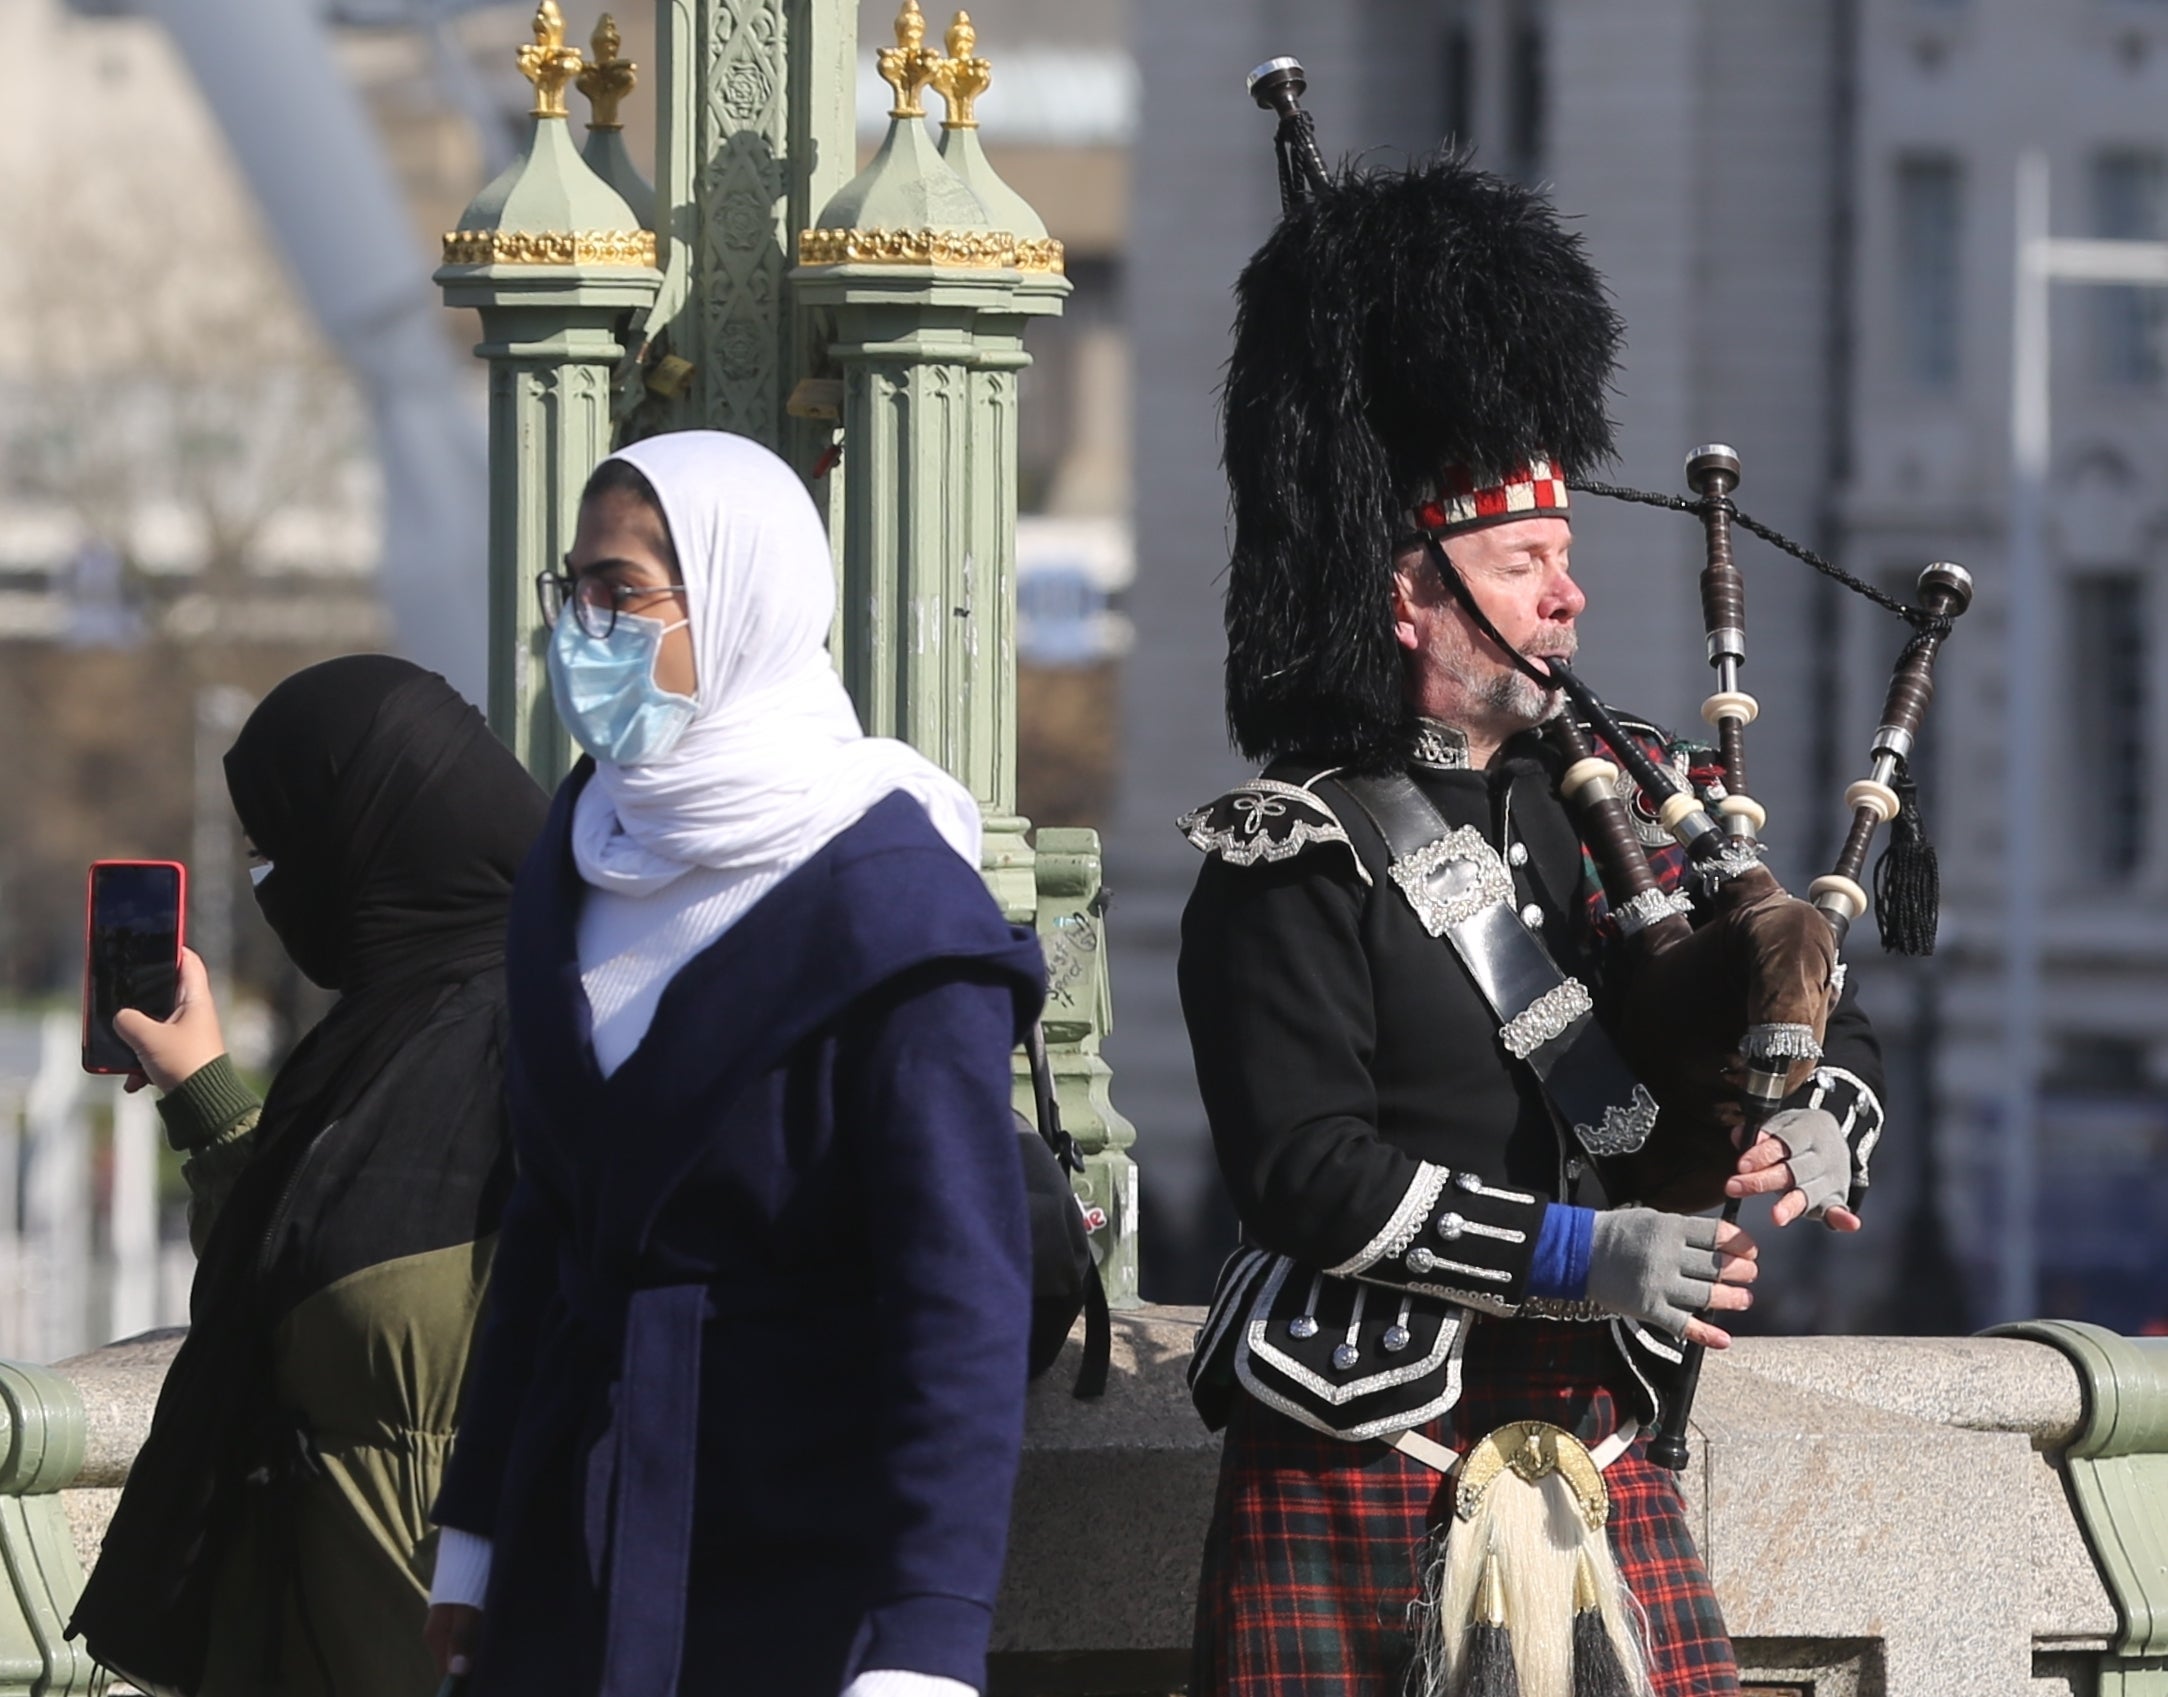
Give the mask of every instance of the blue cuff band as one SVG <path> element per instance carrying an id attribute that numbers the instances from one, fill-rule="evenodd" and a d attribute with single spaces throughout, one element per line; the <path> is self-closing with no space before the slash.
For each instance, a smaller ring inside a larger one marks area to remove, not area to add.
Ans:
<path id="1" fill-rule="evenodd" d="M 1530 1295 L 1559 1300 L 1579 1300 L 1585 1297 L 1593 1231 L 1593 1209 L 1554 1203 L 1547 1207 L 1534 1249 L 1528 1284 Z"/>

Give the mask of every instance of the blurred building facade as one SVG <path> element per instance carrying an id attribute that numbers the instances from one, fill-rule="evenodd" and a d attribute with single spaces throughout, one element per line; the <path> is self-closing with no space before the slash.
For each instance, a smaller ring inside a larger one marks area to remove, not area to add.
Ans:
<path id="1" fill-rule="evenodd" d="M 89 15 L 53 0 L 0 0 L 0 28 L 38 70 L 17 90 L 18 131 L 0 201 L 12 252 L 0 280 L 0 699 L 22 727 L 11 768 L 20 802 L 0 819 L 0 995 L 69 990 L 79 963 L 83 864 L 102 855 L 198 858 L 198 919 L 246 898 L 215 758 L 198 729 L 310 659 L 384 642 L 388 630 L 375 587 L 380 488 L 361 398 L 296 294 L 210 111 L 163 28 L 145 17 Z M 266 935 L 244 931 L 259 986 L 278 958 Z M 198 928 L 215 953 L 234 938 L 231 922 Z"/>
<path id="2" fill-rule="evenodd" d="M 0 32 L 34 69 L 15 91 L 16 130 L 0 192 L 9 263 L 0 270 L 0 711 L 11 725 L 9 806 L 0 810 L 0 1355 L 41 1361 L 184 1316 L 193 1258 L 149 1100 L 80 1073 L 74 995 L 82 958 L 84 866 L 99 857 L 183 858 L 192 868 L 189 930 L 223 987 L 246 986 L 224 1009 L 235 1053 L 250 1067 L 321 1005 L 261 926 L 243 922 L 249 885 L 218 761 L 252 702 L 288 671 L 332 653 L 384 645 L 389 631 L 376 583 L 381 489 L 363 400 L 296 293 L 208 105 L 164 29 L 150 19 L 36 0 L 0 0 Z"/>
<path id="3" fill-rule="evenodd" d="M 18 805 L 0 811 L 0 1354 L 64 1354 L 144 1307 L 141 1272 L 114 1275 L 110 1316 L 100 1269 L 131 1241 L 141 1127 L 80 1086 L 66 1027 L 79 963 L 83 864 L 100 855 L 175 857 L 191 862 L 191 941 L 247 997 L 226 1005 L 258 1066 L 323 1007 L 255 923 L 219 764 L 249 706 L 282 675 L 336 652 L 390 646 L 424 624 L 446 627 L 480 589 L 480 552 L 426 503 L 401 505 L 418 456 L 479 513 L 480 458 L 462 481 L 455 437 L 478 418 L 476 324 L 443 311 L 427 278 L 439 234 L 511 153 L 533 99 L 512 50 L 529 35 L 532 0 L 0 0 L 0 29 L 35 72 L 16 102 L 18 145 L 0 179 L 0 705 L 25 733 L 11 770 Z M 1074 297 L 1052 334 L 1034 335 L 1021 452 L 1029 569 L 1023 730 L 1032 754 L 1024 803 L 1042 824 L 1092 823 L 1104 805 L 1113 764 L 1112 675 L 1128 637 L 1127 361 L 1121 303 L 1129 144 L 1136 96 L 1121 7 L 1005 6 L 979 20 L 997 91 L 980 103 L 992 155 L 1068 244 Z M 867 5 L 867 102 L 876 136 L 886 109 L 871 50 L 889 38 L 895 6 Z M 624 53 L 653 75 L 656 7 L 620 6 Z M 653 88 L 626 104 L 627 145 L 652 159 Z M 567 7 L 584 40 L 604 6 Z M 47 1268 L 36 1290 L 15 1275 L 34 1262 Z"/>
<path id="4" fill-rule="evenodd" d="M 1802 0 L 1779 8 L 1669 0 L 1619 7 L 1592 0 L 1356 0 L 1332 9 L 1249 3 L 1147 7 L 1138 24 L 1142 98 L 1131 311 L 1137 374 L 1137 645 L 1125 677 L 1124 789 L 1108 874 L 1119 891 L 1117 1080 L 1169 1243 L 1161 1293 L 1188 1297 L 1224 1245 L 1179 1229 L 1209 1216 L 1212 1179 L 1171 981 L 1179 910 L 1195 870 L 1170 821 L 1238 772 L 1221 730 L 1218 601 L 1227 538 L 1213 403 L 1235 274 L 1276 216 L 1268 121 L 1244 97 L 1243 72 L 1276 53 L 1303 59 L 1325 150 L 1391 159 L 1458 135 L 1492 168 L 1549 184 L 1609 279 L 1629 330 L 1619 388 L 1620 482 L 1675 492 L 1690 448 L 1722 439 L 1742 454 L 1741 507 L 1880 585 L 1903 593 L 1928 559 L 1958 558 L 1980 579 L 1981 596 L 1949 648 L 1922 767 L 1944 867 L 1944 946 L 1929 962 L 1884 962 L 1864 926 L 1853 945 L 1864 993 L 1891 1049 L 1892 1132 L 1877 1163 L 1876 1231 L 1856 1243 L 1790 1242 L 1762 1312 L 1778 1328 L 1952 1327 L 1981 1321 L 1999 1234 L 1993 1156 L 2001 1008 L 2002 632 L 2014 165 L 2022 141 L 2050 154 L 2058 235 L 2161 236 L 2168 211 L 2168 8 L 2145 0 Z M 2086 289 L 2056 302 L 2053 676 L 2053 875 L 2045 899 L 2050 1073 L 2042 1108 L 2042 1307 L 2135 1327 L 2168 1303 L 2156 1232 L 2167 1162 L 2168 869 L 2152 777 L 2163 726 L 2150 646 L 2168 483 L 2163 478 L 2162 306 L 2138 289 Z M 1797 887 L 1828 863 L 1904 627 L 1759 543 L 1741 543 L 1750 605 L 1751 772 L 1779 872 Z M 1585 500 L 1576 507 L 1577 569 L 1590 598 L 1582 671 L 1616 702 L 1688 726 L 1709 686 L 1696 593 L 1699 530 L 1682 517 Z"/>
<path id="5" fill-rule="evenodd" d="M 1991 1161 L 1999 1074 L 2004 530 L 2013 165 L 2021 141 L 2048 149 L 2058 235 L 2168 236 L 2168 7 L 2159 0 L 1795 0 L 1782 7 L 1588 0 L 1219 0 L 1212 6 L 1003 0 L 974 14 L 996 81 L 981 105 L 989 152 L 1069 247 L 1070 311 L 1034 332 L 1022 407 L 1025 810 L 1044 824 L 1110 823 L 1119 1102 L 1141 1128 L 1154 1294 L 1195 1297 L 1225 1238 L 1172 981 L 1177 918 L 1196 868 L 1171 819 L 1242 773 L 1221 729 L 1219 591 L 1227 539 L 1215 407 L 1235 274 L 1276 216 L 1268 121 L 1243 95 L 1242 73 L 1277 52 L 1304 59 L 1326 149 L 1392 159 L 1458 135 L 1490 166 L 1551 184 L 1611 281 L 1630 331 L 1618 399 L 1622 482 L 1675 490 L 1687 449 L 1720 438 L 1742 452 L 1746 510 L 1896 590 L 1935 555 L 1971 565 L 1982 594 L 1949 650 L 1924 766 L 1945 868 L 1944 948 L 1928 963 L 1881 962 L 1862 938 L 1861 981 L 1892 1047 L 1893 1134 L 1878 1166 L 1877 1231 L 1858 1245 L 1803 1244 L 1767 1306 L 1780 1325 L 1964 1324 L 2000 1234 Z M 163 853 L 195 820 L 183 688 L 256 687 L 316 654 L 386 639 L 371 584 L 381 502 L 363 402 L 316 330 L 204 102 L 160 28 L 124 0 L 0 0 L 0 20 L 41 69 L 22 93 L 19 162 L 0 187 L 20 261 L 0 283 L 0 672 L 17 707 L 65 721 L 39 792 L 75 798 L 0 830 L 0 956 L 46 985 L 62 977 L 74 895 L 23 878 L 28 863 L 77 869 L 89 842 Z M 2050 1021 L 2040 1206 L 2044 1305 L 2135 1327 L 2168 1303 L 2168 1276 L 2137 1222 L 2160 1217 L 2168 950 L 2168 831 L 2152 779 L 2168 724 L 2156 664 L 2164 296 L 2072 287 L 2057 296 L 2049 811 L 2063 823 L 2044 889 Z M 1801 883 L 1828 858 L 1901 629 L 1793 563 L 1749 542 L 1753 772 L 1780 872 Z M 528 91 L 509 61 L 528 9 L 509 0 L 337 0 L 340 62 L 374 118 L 418 247 L 506 154 Z M 1576 518 L 1589 676 L 1617 702 L 1687 725 L 1707 687 L 1694 585 L 1699 535 L 1679 516 L 1584 502 Z M 861 0 L 862 142 L 886 105 L 869 60 L 892 26 L 894 0 Z M 626 56 L 652 63 L 653 8 L 626 5 Z M 636 95 L 626 139 L 645 158 L 653 107 Z"/>
<path id="6" fill-rule="evenodd" d="M 2016 162 L 2026 147 L 2046 155 L 2052 232 L 2063 238 L 2168 239 L 2168 7 L 2128 0 L 2040 8 L 2009 0 L 1932 5 L 1876 0 L 1860 20 L 1858 113 L 1853 450 L 1842 510 L 1853 569 L 1886 580 L 1924 550 L 1951 550 L 1984 580 L 1977 627 L 1953 645 L 1948 704 L 1929 755 L 1940 794 L 1950 937 L 1925 1009 L 1933 1034 L 1953 1237 L 1977 1289 L 2008 1226 L 1994 1178 L 2004 902 L 2007 497 Z M 2168 518 L 2165 290 L 2057 285 L 2051 304 L 2052 392 L 2041 741 L 2049 753 L 2031 804 L 2048 820 L 2039 888 L 2044 1060 L 2034 1221 L 2039 1249 L 2039 1307 L 2135 1330 L 2168 1317 L 2168 1256 L 2157 1227 L 2168 1206 L 2168 872 L 2156 778 L 2166 729 L 2157 646 Z"/>

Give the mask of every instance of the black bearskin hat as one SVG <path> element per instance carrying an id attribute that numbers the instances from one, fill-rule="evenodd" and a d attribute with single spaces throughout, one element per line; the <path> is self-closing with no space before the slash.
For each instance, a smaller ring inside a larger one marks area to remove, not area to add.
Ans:
<path id="1" fill-rule="evenodd" d="M 1544 198 L 1448 152 L 1401 170 L 1346 169 L 1293 207 L 1243 271 L 1224 399 L 1223 445 L 1235 529 L 1226 603 L 1228 716 L 1234 741 L 1247 757 L 1265 761 L 1297 752 L 1351 764 L 1374 764 L 1404 749 L 1408 734 L 1402 653 L 1393 637 L 1390 601 L 1393 548 L 1449 475 L 1490 483 L 1546 456 L 1561 478 L 1583 474 L 1611 458 L 1614 434 L 1604 404 L 1623 329 L 1578 235 L 1567 233 Z"/>

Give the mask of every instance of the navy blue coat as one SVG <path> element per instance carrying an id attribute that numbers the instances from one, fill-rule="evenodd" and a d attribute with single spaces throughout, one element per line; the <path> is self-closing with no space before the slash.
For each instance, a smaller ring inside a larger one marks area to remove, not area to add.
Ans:
<path id="1" fill-rule="evenodd" d="M 890 796 L 782 882 L 671 981 L 642 1045 L 606 1080 L 595 1064 L 574 939 L 581 887 L 567 841 L 576 771 L 516 886 L 509 942 L 512 1115 L 520 1175 L 502 1230 L 485 1328 L 437 1520 L 495 1540 L 475 1692 L 600 1692 L 612 1697 L 729 1689 L 753 1697 L 834 1697 L 861 1668 L 907 1669 L 981 1684 L 1023 1422 L 1029 1287 L 1026 1211 L 1010 1097 L 1010 1053 L 1041 999 L 1044 969 L 1032 935 L 1005 923 L 982 884 L 906 796 Z"/>

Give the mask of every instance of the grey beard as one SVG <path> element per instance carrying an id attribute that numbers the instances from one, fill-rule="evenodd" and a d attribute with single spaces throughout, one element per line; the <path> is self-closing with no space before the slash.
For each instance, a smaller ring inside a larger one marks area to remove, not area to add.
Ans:
<path id="1" fill-rule="evenodd" d="M 1484 707 L 1492 716 L 1533 725 L 1544 722 L 1558 712 L 1563 700 L 1563 691 L 1545 688 L 1516 669 L 1495 675 L 1479 692 Z"/>
<path id="2" fill-rule="evenodd" d="M 1532 727 L 1546 722 L 1563 711 L 1564 691 L 1546 687 L 1511 665 L 1478 679 L 1473 675 L 1481 664 L 1472 652 L 1461 652 L 1443 660 L 1446 672 L 1463 692 L 1470 718 L 1486 717 L 1495 723 Z M 1560 658 L 1570 660 L 1578 645 L 1550 651 Z M 1543 660 L 1547 655 L 1538 654 L 1530 657 Z"/>

